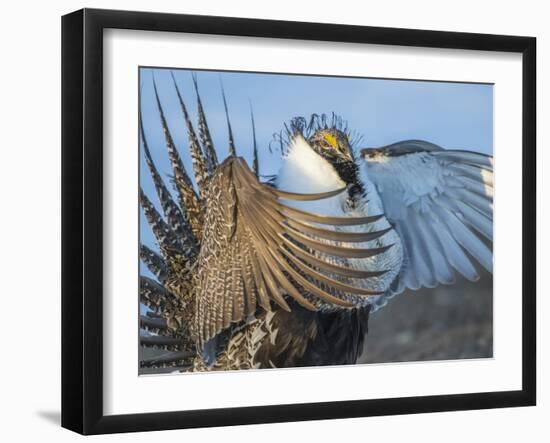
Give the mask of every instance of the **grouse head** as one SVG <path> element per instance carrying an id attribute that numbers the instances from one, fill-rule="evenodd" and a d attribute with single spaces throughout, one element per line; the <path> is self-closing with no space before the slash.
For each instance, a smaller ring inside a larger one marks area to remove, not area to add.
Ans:
<path id="1" fill-rule="evenodd" d="M 320 155 L 332 165 L 339 176 L 349 187 L 350 196 L 362 192 L 362 186 L 359 178 L 358 169 L 350 140 L 349 134 L 345 131 L 335 126 L 330 127 L 317 128 L 308 139 L 308 142 L 316 153 Z"/>

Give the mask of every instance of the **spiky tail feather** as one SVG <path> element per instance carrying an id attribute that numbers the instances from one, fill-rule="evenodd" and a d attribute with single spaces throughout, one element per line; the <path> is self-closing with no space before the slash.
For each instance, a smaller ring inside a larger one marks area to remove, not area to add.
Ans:
<path id="1" fill-rule="evenodd" d="M 198 88 L 198 82 L 195 74 L 193 73 L 192 77 L 197 98 L 198 118 L 198 128 L 199 136 L 203 149 L 206 158 L 206 162 L 209 174 L 213 174 L 218 165 L 218 160 L 216 151 L 210 134 Z"/>
<path id="2" fill-rule="evenodd" d="M 182 97 L 173 73 L 171 72 L 173 82 L 184 118 L 185 124 L 187 129 L 189 142 L 189 149 L 191 156 L 195 178 L 199 192 L 199 196 L 203 197 L 208 181 L 210 175 L 206 164 L 206 160 L 201 148 L 191 121 L 185 104 Z"/>
<path id="3" fill-rule="evenodd" d="M 202 236 L 203 212 L 200 200 L 193 186 L 190 178 L 186 171 L 169 129 L 167 123 L 155 83 L 153 83 L 158 111 L 165 138 L 167 150 L 174 174 L 174 180 L 180 201 L 180 207 L 185 209 L 185 213 L 194 233 L 196 239 L 200 240 Z"/>
<path id="4" fill-rule="evenodd" d="M 199 93 L 196 75 L 193 76 L 198 108 L 198 137 L 191 122 L 187 108 L 173 74 L 171 73 L 189 139 L 189 148 L 192 160 L 197 192 L 184 166 L 167 123 L 154 76 L 153 85 L 156 103 L 168 153 L 173 172 L 173 179 L 179 199 L 179 205 L 173 200 L 164 183 L 153 160 L 140 116 L 140 133 L 146 160 L 165 218 L 158 212 L 144 192 L 140 189 L 140 202 L 147 220 L 158 242 L 162 256 L 145 245 L 140 245 L 140 258 L 154 275 L 158 281 L 142 276 L 140 280 L 140 301 L 151 310 L 140 317 L 140 343 L 142 347 L 175 351 L 156 356 L 142 358 L 140 364 L 142 368 L 191 367 L 196 354 L 183 313 L 189 311 L 191 285 L 187 278 L 190 274 L 199 249 L 202 236 L 203 204 L 201 197 L 207 188 L 209 179 L 218 167 L 218 160 Z M 235 156 L 236 152 L 225 92 L 221 84 L 221 89 L 228 130 L 229 154 Z M 259 177 L 259 164 L 254 115 L 251 106 L 251 118 L 253 142 L 253 168 L 255 175 Z"/>
<path id="5" fill-rule="evenodd" d="M 236 150 L 233 135 L 232 129 L 230 121 L 226 97 L 223 85 L 220 77 L 220 83 L 223 102 L 228 130 L 228 134 L 229 152 L 230 156 L 236 156 Z"/>

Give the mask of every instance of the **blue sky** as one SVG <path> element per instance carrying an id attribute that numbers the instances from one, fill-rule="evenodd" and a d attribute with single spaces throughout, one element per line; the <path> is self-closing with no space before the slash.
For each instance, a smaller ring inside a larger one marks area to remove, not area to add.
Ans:
<path id="1" fill-rule="evenodd" d="M 252 134 L 250 118 L 250 103 L 254 108 L 261 174 L 275 173 L 279 163 L 279 152 L 270 154 L 268 148 L 274 134 L 283 128 L 283 124 L 293 117 L 335 112 L 347 120 L 349 127 L 363 136 L 361 147 L 381 146 L 406 139 L 423 139 L 449 149 L 464 149 L 493 154 L 493 89 L 492 85 L 421 81 L 325 77 L 246 73 L 196 71 L 201 97 L 214 142 L 221 160 L 227 155 L 227 130 L 220 86 L 220 78 L 225 89 L 238 154 L 250 161 L 252 150 Z M 153 92 L 152 81 L 154 73 L 167 120 L 188 172 L 192 175 L 192 168 L 187 146 L 187 134 L 169 70 L 141 68 L 141 97 L 144 126 L 152 154 L 158 169 L 165 178 L 171 172 Z M 192 118 L 196 121 L 196 100 L 190 70 L 172 70 Z M 153 202 L 157 203 L 156 194 L 141 151 L 140 184 Z M 155 241 L 143 216 L 140 225 L 141 242 L 155 247 Z M 142 264 L 141 272 L 150 276 L 145 268 Z"/>

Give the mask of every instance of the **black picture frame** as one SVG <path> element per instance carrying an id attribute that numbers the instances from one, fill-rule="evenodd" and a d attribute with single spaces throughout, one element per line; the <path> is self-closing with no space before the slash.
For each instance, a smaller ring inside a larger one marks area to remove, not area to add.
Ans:
<path id="1" fill-rule="evenodd" d="M 62 426 L 83 434 L 94 434 L 339 418 L 524 406 L 535 405 L 536 399 L 536 117 L 536 38 L 525 37 L 324 24 L 221 17 L 84 9 L 62 17 Z M 103 412 L 103 343 L 102 339 L 103 193 L 103 112 L 103 31 L 109 28 L 308 40 L 510 52 L 522 54 L 523 74 L 522 121 L 523 135 L 523 234 L 522 353 L 522 390 L 477 393 L 266 406 L 105 416 Z"/>

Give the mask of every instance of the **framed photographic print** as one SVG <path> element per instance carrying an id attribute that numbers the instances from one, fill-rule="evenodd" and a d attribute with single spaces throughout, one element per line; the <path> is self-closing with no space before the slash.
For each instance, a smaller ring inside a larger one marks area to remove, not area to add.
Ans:
<path id="1" fill-rule="evenodd" d="M 536 397 L 535 286 L 535 74 L 535 38 L 231 18 L 85 9 L 62 17 L 63 186 L 62 426 L 84 434 L 108 433 L 534 405 Z"/>

